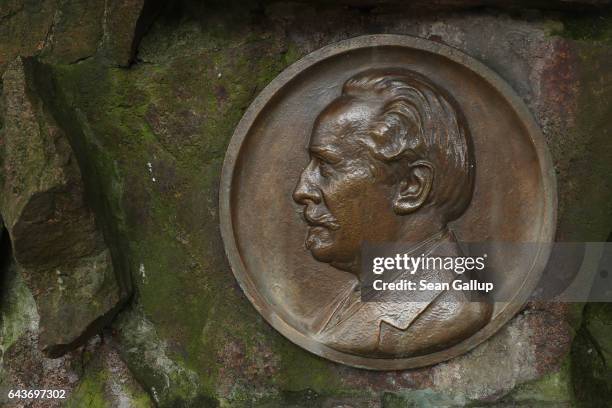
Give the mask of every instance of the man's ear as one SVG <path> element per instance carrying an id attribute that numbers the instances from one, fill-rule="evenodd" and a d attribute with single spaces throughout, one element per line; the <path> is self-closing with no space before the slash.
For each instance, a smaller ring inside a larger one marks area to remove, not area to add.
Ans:
<path id="1" fill-rule="evenodd" d="M 413 163 L 410 167 L 409 173 L 405 179 L 400 181 L 397 187 L 393 201 L 394 212 L 399 215 L 405 215 L 417 210 L 425 203 L 432 189 L 434 177 L 434 167 L 429 161 L 421 160 Z"/>

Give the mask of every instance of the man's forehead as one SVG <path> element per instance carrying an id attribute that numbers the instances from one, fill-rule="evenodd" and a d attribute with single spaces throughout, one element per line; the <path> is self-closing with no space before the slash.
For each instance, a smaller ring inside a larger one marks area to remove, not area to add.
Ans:
<path id="1" fill-rule="evenodd" d="M 345 98 L 339 98 L 325 108 L 316 120 L 310 142 L 311 146 L 328 146 L 341 145 L 354 142 L 353 134 L 367 125 L 372 119 L 375 113 L 375 109 L 374 104 L 365 101 Z"/>

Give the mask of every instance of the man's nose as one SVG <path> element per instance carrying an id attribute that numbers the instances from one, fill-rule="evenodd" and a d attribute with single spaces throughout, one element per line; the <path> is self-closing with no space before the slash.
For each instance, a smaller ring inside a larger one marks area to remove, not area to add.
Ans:
<path id="1" fill-rule="evenodd" d="M 319 189 L 316 186 L 316 184 L 313 179 L 314 177 L 310 164 L 302 173 L 300 177 L 299 181 L 293 193 L 293 198 L 296 203 L 304 205 L 307 205 L 309 200 L 310 201 L 318 205 L 321 201 L 321 197 Z"/>

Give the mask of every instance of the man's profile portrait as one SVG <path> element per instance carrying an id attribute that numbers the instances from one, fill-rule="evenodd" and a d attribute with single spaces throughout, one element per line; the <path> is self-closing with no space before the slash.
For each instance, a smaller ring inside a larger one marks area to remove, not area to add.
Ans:
<path id="1" fill-rule="evenodd" d="M 469 131 L 461 112 L 448 94 L 418 73 L 402 69 L 372 69 L 357 74 L 343 84 L 341 95 L 324 108 L 314 122 L 309 145 L 310 162 L 302 172 L 293 193 L 293 200 L 304 207 L 304 217 L 308 225 L 306 247 L 315 259 L 352 274 L 357 278 L 352 288 L 341 290 L 332 303 L 321 308 L 316 335 L 321 342 L 335 349 L 359 355 L 389 357 L 409 357 L 442 350 L 469 337 L 485 325 L 491 317 L 492 308 L 480 294 L 474 294 L 469 302 L 461 292 L 432 291 L 426 301 L 378 303 L 362 302 L 359 293 L 360 256 L 362 243 L 405 242 L 413 246 L 415 255 L 461 256 L 461 250 L 447 224 L 463 215 L 472 199 L 475 167 Z M 442 282 L 456 279 L 457 275 L 448 271 L 427 271 L 430 279 Z"/>

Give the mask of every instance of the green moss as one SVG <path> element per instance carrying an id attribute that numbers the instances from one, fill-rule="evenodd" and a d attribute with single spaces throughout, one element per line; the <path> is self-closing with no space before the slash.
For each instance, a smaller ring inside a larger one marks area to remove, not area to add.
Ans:
<path id="1" fill-rule="evenodd" d="M 585 327 L 596 344 L 597 350 L 612 374 L 612 303 L 591 303 L 585 311 Z"/>
<path id="2" fill-rule="evenodd" d="M 106 380 L 106 375 L 102 371 L 95 374 L 88 376 L 82 380 L 66 402 L 65 406 L 68 408 L 79 408 L 83 407 L 100 408 L 110 408 L 110 403 L 106 398 L 104 394 L 104 383 Z"/>
<path id="3" fill-rule="evenodd" d="M 154 400 L 161 406 L 173 406 L 179 403 L 188 406 L 203 398 L 208 398 L 203 393 L 203 388 L 195 373 L 185 368 L 185 363 L 180 357 L 176 356 L 171 360 L 168 356 L 169 352 L 167 344 L 164 340 L 160 339 L 154 326 L 145 317 L 140 308 L 136 307 L 135 309 L 122 314 L 116 323 L 116 326 L 121 344 L 121 354 L 134 376 L 148 391 Z"/>
<path id="4" fill-rule="evenodd" d="M 558 371 L 548 374 L 534 381 L 519 385 L 509 396 L 503 399 L 509 402 L 524 404 L 541 405 L 550 405 L 555 404 L 559 405 L 566 404 L 574 404 L 574 398 L 571 379 L 571 362 L 568 356 Z"/>
<path id="5" fill-rule="evenodd" d="M 612 146 L 609 141 L 612 130 L 609 124 L 612 102 L 612 91 L 609 85 L 612 81 L 612 77 L 608 68 L 612 62 L 612 54 L 609 47 L 612 39 L 612 13 L 608 12 L 599 15 L 587 14 L 565 14 L 563 18 L 563 30 L 559 29 L 554 33 L 576 41 L 567 43 L 572 53 L 576 53 L 578 57 L 571 68 L 578 77 L 579 84 L 574 126 L 570 131 L 550 142 L 551 150 L 555 160 L 559 184 L 559 209 L 558 236 L 567 241 L 604 241 L 609 233 L 612 222 L 612 181 L 609 176 L 612 171 Z"/>
<path id="6" fill-rule="evenodd" d="M 87 359 L 85 366 L 83 376 L 78 385 L 66 401 L 66 407 L 71 408 L 91 407 L 98 408 L 114 407 L 121 401 L 133 408 L 152 408 L 153 404 L 150 397 L 128 377 L 117 368 L 109 369 L 102 357 L 102 354 L 96 354 Z"/>
<path id="7" fill-rule="evenodd" d="M 112 255 L 114 271 L 123 291 L 128 293 L 131 289 L 131 273 L 124 249 L 126 245 L 125 239 L 126 219 L 122 203 L 125 188 L 120 166 L 112 151 L 104 148 L 104 140 L 97 135 L 98 126 L 92 126 L 89 120 L 96 124 L 105 124 L 104 112 L 98 112 L 96 118 L 88 118 L 86 112 L 99 107 L 108 107 L 109 102 L 105 93 L 97 91 L 110 88 L 111 84 L 105 69 L 98 66 L 93 59 L 80 64 L 67 66 L 59 65 L 53 67 L 30 61 L 34 74 L 37 92 L 67 135 L 78 162 L 84 182 L 87 201 L 96 213 L 96 220 L 103 233 Z M 121 136 L 112 125 L 107 128 L 108 136 Z M 62 83 L 70 83 L 80 88 L 63 87 Z M 116 139 L 107 143 L 119 143 Z"/>
<path id="8" fill-rule="evenodd" d="M 612 146 L 609 142 L 612 130 L 609 120 L 612 110 L 612 92 L 610 87 L 612 76 L 608 68 L 612 62 L 612 54 L 609 47 L 612 36 L 612 16 L 608 13 L 600 16 L 567 16 L 564 22 L 565 28 L 561 35 L 577 41 L 571 44 L 578 53 L 577 70 L 580 84 L 575 127 L 560 140 L 555 142 L 557 149 L 552 152 L 568 164 L 560 169 L 560 196 L 563 200 L 559 213 L 559 235 L 569 241 L 605 241 L 609 234 L 612 223 Z M 612 377 L 606 363 L 606 358 L 597 338 L 592 334 L 601 329 L 606 332 L 606 320 L 598 312 L 606 313 L 604 304 L 587 304 L 584 309 L 584 317 L 572 345 L 570 370 L 576 406 L 606 406 L 612 398 Z M 597 322 L 592 327 L 590 322 Z"/>
<path id="9" fill-rule="evenodd" d="M 563 14 L 562 18 L 563 26 L 557 26 L 551 33 L 575 40 L 604 43 L 609 44 L 612 40 L 612 13 L 608 11 L 609 12 L 599 13 L 596 15 L 592 13 L 569 13 Z"/>
<path id="10" fill-rule="evenodd" d="M 574 389 L 578 406 L 584 407 L 607 406 L 612 398 L 612 367 L 607 359 L 610 354 L 606 349 L 609 345 L 609 339 L 612 334 L 612 325 L 608 324 L 612 321 L 612 305 L 608 304 L 590 304 L 586 306 L 583 324 L 572 345 L 571 356 L 571 371 Z M 607 330 L 601 330 L 603 326 Z"/>
<path id="11" fill-rule="evenodd" d="M 283 370 L 279 378 L 281 389 L 288 391 L 297 392 L 310 389 L 319 394 L 335 394 L 340 395 L 351 390 L 344 389 L 341 379 L 335 376 L 331 366 L 327 361 L 317 356 L 312 355 L 280 335 L 275 333 L 275 350 L 280 355 L 282 362 Z"/>
<path id="12" fill-rule="evenodd" d="M 147 61 L 128 70 L 104 67 L 94 59 L 77 64 L 39 68 L 40 87 L 46 87 L 46 99 L 69 134 L 88 188 L 87 195 L 102 225 L 122 278 L 132 284 L 144 318 L 155 326 L 155 337 L 148 340 L 165 344 L 161 358 L 174 368 L 169 373 L 196 372 L 198 379 L 170 378 L 174 389 L 163 397 L 165 402 L 205 400 L 212 405 L 220 393 L 236 403 L 258 395 L 261 400 L 274 399 L 278 389 L 298 392 L 309 388 L 323 394 L 351 393 L 356 390 L 345 389 L 329 363 L 304 351 L 278 334 L 265 323 L 244 297 L 227 265 L 218 228 L 217 190 L 223 158 L 234 128 L 253 99 L 276 75 L 301 55 L 296 46 L 280 42 L 264 29 L 236 30 L 233 22 L 241 15 L 223 16 L 206 13 L 204 21 L 182 22 L 178 28 L 173 21 L 160 21 L 142 44 L 141 57 Z M 164 382 L 159 367 L 140 358 L 149 343 L 146 339 L 132 344 L 137 352 L 125 354 L 130 368 L 152 394 L 153 386 L 161 395 Z M 152 347 L 151 354 L 162 353 L 162 348 Z M 228 376 L 235 379 L 236 384 L 226 384 Z"/>
<path id="13" fill-rule="evenodd" d="M 580 82 L 575 123 L 572 129 L 561 137 L 551 142 L 551 150 L 557 164 L 560 203 L 559 210 L 558 234 L 566 241 L 586 242 L 593 241 L 605 241 L 612 225 L 612 180 L 609 176 L 612 171 L 612 146 L 609 142 L 612 131 L 609 120 L 612 110 L 612 89 L 609 85 L 612 81 L 612 73 L 608 68 L 612 62 L 612 54 L 607 47 L 596 44 L 582 43 L 576 45 L 578 58 L 576 71 Z"/>
<path id="14" fill-rule="evenodd" d="M 545 20 L 543 23 L 543 28 L 546 35 L 550 36 L 563 35 L 563 32 L 565 28 L 564 23 L 558 20 L 552 20 L 548 19 L 550 20 Z"/>
<path id="15" fill-rule="evenodd" d="M 1 381 L 2 362 L 4 353 L 29 329 L 33 329 L 38 320 L 38 316 L 35 302 L 33 297 L 22 278 L 13 264 L 7 264 L 6 260 L 2 260 L 0 270 L 0 352 L 0 379 Z M 5 248 L 1 248 L 3 253 L 8 253 Z"/>
<path id="16" fill-rule="evenodd" d="M 304 56 L 303 52 L 299 50 L 299 49 L 295 44 L 291 43 L 289 43 L 286 51 L 283 56 L 284 62 L 287 66 L 295 62 Z"/>
<path id="17" fill-rule="evenodd" d="M 149 408 L 153 406 L 150 397 L 146 394 L 141 394 L 131 400 L 131 407 L 136 408 Z"/>
<path id="18" fill-rule="evenodd" d="M 382 408 L 402 408 L 406 407 L 423 408 L 448 407 L 454 407 L 463 406 L 463 403 L 458 402 L 446 395 L 429 389 L 417 390 L 398 393 L 384 393 L 382 399 Z"/>

